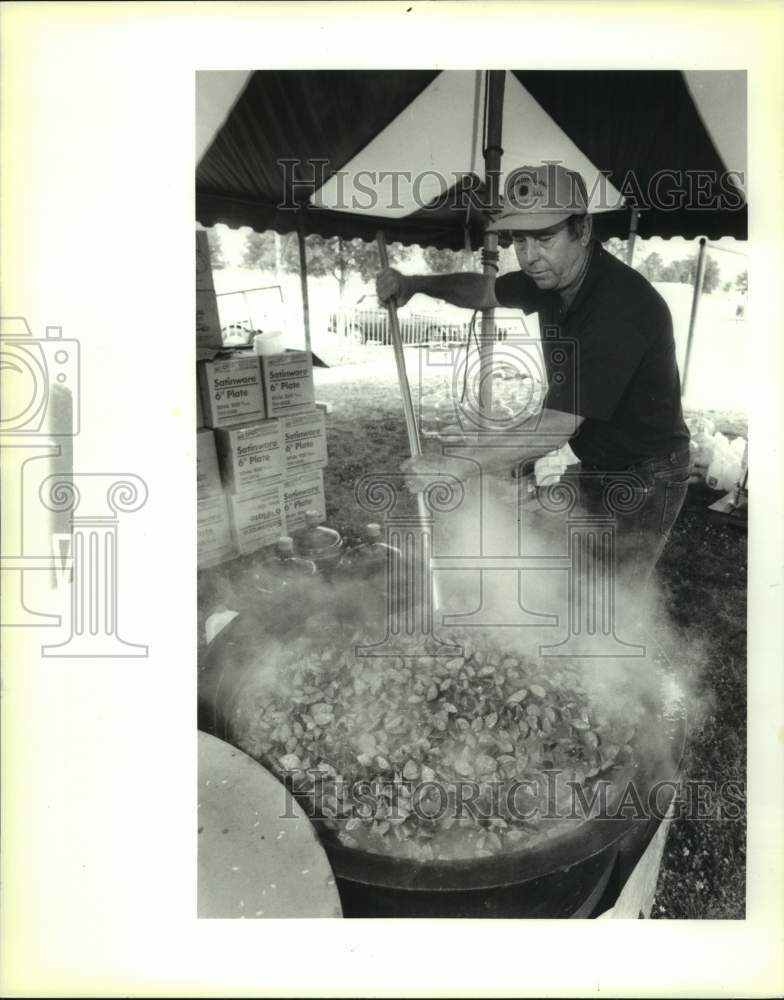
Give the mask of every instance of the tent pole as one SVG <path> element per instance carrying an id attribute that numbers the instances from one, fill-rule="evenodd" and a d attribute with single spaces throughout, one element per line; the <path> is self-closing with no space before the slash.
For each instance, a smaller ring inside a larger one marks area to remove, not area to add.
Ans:
<path id="1" fill-rule="evenodd" d="M 633 267 L 633 262 L 635 245 L 638 227 L 639 215 L 639 210 L 632 207 L 630 215 L 630 225 L 627 250 L 627 263 L 629 267 Z"/>
<path id="2" fill-rule="evenodd" d="M 698 256 L 697 268 L 695 278 L 690 319 L 688 331 L 683 374 L 682 394 L 685 398 L 688 377 L 690 360 L 699 304 L 703 286 L 706 263 L 706 256 L 707 240 L 703 236 L 699 241 L 700 246 Z"/>
<path id="3" fill-rule="evenodd" d="M 305 217 L 301 208 L 297 213 L 297 242 L 299 246 L 299 284 L 302 295 L 302 317 L 305 328 L 305 350 L 310 352 L 310 302 L 308 298 L 308 259 L 305 250 Z"/>
<path id="4" fill-rule="evenodd" d="M 497 211 L 500 206 L 500 170 L 503 150 L 501 146 L 505 81 L 506 75 L 504 70 L 486 71 L 486 143 L 484 153 L 488 200 L 491 211 Z M 493 351 L 495 334 L 494 309 L 488 308 L 482 311 L 480 363 L 480 385 L 479 398 L 482 411 L 489 412 L 492 408 L 492 385 Z M 498 271 L 498 239 L 496 234 L 486 232 L 484 236 L 483 271 L 484 276 L 495 278 Z"/>
<path id="5" fill-rule="evenodd" d="M 471 271 L 473 267 L 473 254 L 471 244 L 470 231 L 468 225 L 464 225 L 464 232 L 463 265 L 463 271 Z"/>
<path id="6" fill-rule="evenodd" d="M 310 317 L 307 272 L 307 264 L 305 238 L 304 215 L 300 208 L 297 218 L 297 230 L 299 254 L 299 267 L 305 338 L 305 350 L 311 353 L 311 342 Z"/>

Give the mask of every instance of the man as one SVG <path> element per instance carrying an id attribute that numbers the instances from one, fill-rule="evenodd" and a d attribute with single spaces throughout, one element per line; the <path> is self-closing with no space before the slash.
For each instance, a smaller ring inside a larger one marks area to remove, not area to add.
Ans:
<path id="1" fill-rule="evenodd" d="M 615 516 L 620 567 L 636 585 L 644 585 L 660 555 L 686 496 L 689 464 L 689 432 L 684 423 L 671 317 L 666 303 L 645 278 L 605 251 L 593 237 L 584 178 L 558 164 L 519 170 L 517 192 L 488 229 L 511 237 L 521 270 L 496 279 L 478 274 L 405 276 L 389 268 L 377 277 L 378 298 L 402 306 L 418 292 L 467 308 L 518 307 L 526 314 L 538 312 L 548 385 L 543 411 L 535 420 L 514 427 L 521 446 L 515 452 L 515 464 L 536 458 L 568 442 L 581 464 L 579 479 L 581 501 L 588 510 Z M 406 462 L 405 468 L 414 471 L 432 468 L 431 458 Z"/>

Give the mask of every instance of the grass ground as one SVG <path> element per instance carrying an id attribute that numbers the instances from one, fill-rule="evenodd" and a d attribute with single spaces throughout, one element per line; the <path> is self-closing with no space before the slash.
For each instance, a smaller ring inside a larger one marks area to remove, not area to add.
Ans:
<path id="1" fill-rule="evenodd" d="M 683 643 L 699 652 L 700 674 L 688 697 L 689 740 L 685 757 L 684 778 L 710 783 L 718 789 L 733 781 L 746 788 L 746 532 L 712 520 L 706 509 L 719 495 L 701 484 L 692 487 L 658 568 L 662 590 L 679 648 Z M 393 367 L 378 354 L 379 363 L 318 370 L 317 398 L 334 404 L 328 423 L 329 465 L 325 473 L 327 522 L 349 539 L 357 537 L 368 517 L 354 498 L 354 484 L 359 475 L 394 470 L 408 453 L 400 399 Z M 743 918 L 745 911 L 745 848 L 746 824 L 744 800 L 738 819 L 679 819 L 671 825 L 652 916 L 664 918 Z M 743 414 L 711 411 L 717 429 L 731 436 L 747 432 Z"/>

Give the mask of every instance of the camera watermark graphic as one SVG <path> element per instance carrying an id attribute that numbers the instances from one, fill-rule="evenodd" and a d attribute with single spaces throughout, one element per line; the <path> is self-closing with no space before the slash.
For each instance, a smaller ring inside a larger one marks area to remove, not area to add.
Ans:
<path id="1" fill-rule="evenodd" d="M 419 351 L 419 381 L 412 401 L 425 449 L 413 473 L 379 473 L 358 479 L 354 495 L 359 507 L 386 523 L 385 545 L 405 553 L 405 558 L 390 564 L 387 585 L 387 633 L 382 642 L 357 648 L 357 655 L 454 655 L 450 643 L 439 638 L 443 629 L 488 628 L 510 631 L 509 642 L 515 641 L 514 630 L 530 630 L 540 657 L 587 659 L 641 659 L 652 655 L 668 659 L 647 626 L 642 608 L 652 568 L 667 536 L 655 527 L 662 519 L 656 503 L 656 477 L 646 469 L 570 472 L 560 465 L 542 415 L 553 398 L 564 423 L 580 411 L 579 343 L 546 326 L 539 337 L 510 336 L 495 345 L 489 362 L 467 344 L 440 345 Z M 580 427 L 574 416 L 562 434 L 568 437 Z M 419 493 L 418 513 L 412 512 L 411 493 Z M 517 457 L 528 453 L 542 457 L 520 462 Z"/>
<path id="2" fill-rule="evenodd" d="M 385 636 L 376 643 L 355 646 L 355 656 L 390 656 L 411 655 L 417 650 L 424 655 L 439 655 L 453 657 L 462 655 L 462 648 L 441 640 L 434 629 L 432 527 L 434 513 L 445 514 L 458 508 L 463 500 L 463 485 L 452 476 L 427 477 L 422 483 L 423 508 L 411 513 L 409 505 L 399 502 L 407 497 L 404 472 L 362 476 L 355 484 L 355 499 L 362 509 L 375 516 L 384 515 L 387 546 L 401 554 L 401 560 L 387 560 Z"/>
<path id="3" fill-rule="evenodd" d="M 27 322 L 23 317 L 0 318 L 0 370 L 3 380 L 3 391 L 0 403 L 0 436 L 22 437 L 37 436 L 72 436 L 79 433 L 80 363 L 79 344 L 76 340 L 63 338 L 61 327 L 47 327 L 45 338 L 34 338 Z"/>
<path id="4" fill-rule="evenodd" d="M 70 567 L 68 552 L 53 552 L 48 542 L 52 525 L 45 519 L 34 495 L 36 481 L 44 470 L 54 467 L 70 468 L 72 461 L 72 439 L 80 430 L 79 344 L 76 340 L 63 338 L 61 327 L 47 327 L 44 338 L 35 338 L 24 317 L 2 317 L 0 321 L 0 458 L 2 465 L 3 546 L 0 556 L 0 575 L 4 597 L 3 628 L 56 627 L 61 624 L 61 616 L 41 611 L 31 596 L 43 579 Z"/>
<path id="5" fill-rule="evenodd" d="M 0 317 L 0 457 L 2 464 L 4 531 L 0 566 L 5 595 L 2 628 L 60 627 L 64 616 L 41 611 L 31 593 L 40 601 L 44 592 L 66 594 L 70 602 L 70 635 L 65 641 L 42 646 L 43 656 L 147 656 L 147 646 L 122 641 L 117 634 L 118 602 L 118 513 L 138 510 L 147 500 L 147 486 L 139 476 L 74 472 L 73 440 L 81 431 L 81 387 L 80 345 L 77 339 L 63 337 L 62 327 L 47 326 L 44 339 L 34 337 L 25 317 Z M 35 575 L 36 586 L 30 586 L 30 575 Z"/>
<path id="6" fill-rule="evenodd" d="M 492 357 L 482 350 L 471 353 L 467 345 L 453 345 L 437 348 L 427 347 L 420 352 L 418 406 L 421 427 L 425 420 L 432 376 L 447 373 L 449 392 L 443 403 L 438 436 L 447 445 L 451 438 L 475 435 L 471 442 L 518 449 L 532 443 L 540 432 L 541 408 L 548 385 L 558 389 L 564 413 L 576 413 L 579 396 L 578 343 L 574 338 L 565 337 L 557 327 L 545 327 L 539 338 L 513 334 L 493 344 Z M 578 424 L 576 418 L 566 432 L 577 430 Z M 500 385 L 506 390 L 499 395 Z"/>
<path id="7" fill-rule="evenodd" d="M 148 646 L 123 641 L 118 634 L 119 526 L 118 515 L 139 510 L 146 502 L 148 494 L 146 483 L 138 476 L 94 473 L 50 477 L 41 484 L 40 500 L 49 511 L 69 511 L 72 535 L 72 569 L 70 635 L 63 643 L 42 646 L 43 655 L 49 657 L 147 657 Z"/>

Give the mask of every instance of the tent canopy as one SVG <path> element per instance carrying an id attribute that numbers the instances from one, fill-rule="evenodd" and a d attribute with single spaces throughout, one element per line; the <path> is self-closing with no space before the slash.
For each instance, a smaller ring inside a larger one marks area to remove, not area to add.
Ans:
<path id="1" fill-rule="evenodd" d="M 392 241 L 461 249 L 468 231 L 473 247 L 482 244 L 484 195 L 483 130 L 485 73 L 470 71 L 307 71 L 257 71 L 250 74 L 199 73 L 197 92 L 197 154 L 204 150 L 197 168 L 196 215 L 202 225 L 224 224 L 285 233 L 296 229 L 298 215 L 307 233 L 370 240 L 381 227 Z M 509 71 L 504 100 L 502 179 L 523 165 L 555 159 L 582 173 L 591 192 L 596 234 L 602 239 L 628 235 L 630 208 L 639 208 L 638 235 L 746 239 L 745 170 L 745 73 L 656 71 Z"/>

